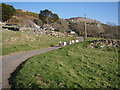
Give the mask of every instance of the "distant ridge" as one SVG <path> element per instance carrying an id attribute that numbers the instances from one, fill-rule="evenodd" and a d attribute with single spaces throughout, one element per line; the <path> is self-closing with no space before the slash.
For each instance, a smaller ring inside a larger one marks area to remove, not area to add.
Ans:
<path id="1" fill-rule="evenodd" d="M 84 22 L 85 21 L 89 23 L 102 23 L 98 21 L 97 20 L 88 18 L 80 17 L 72 17 L 74 18 L 65 19 L 67 20 L 79 22 L 83 21 Z"/>

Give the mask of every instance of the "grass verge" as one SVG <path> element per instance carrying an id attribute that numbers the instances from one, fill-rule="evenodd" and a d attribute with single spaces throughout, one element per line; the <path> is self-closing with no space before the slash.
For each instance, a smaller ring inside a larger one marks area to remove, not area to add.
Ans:
<path id="1" fill-rule="evenodd" d="M 2 30 L 2 55 L 4 55 L 20 51 L 26 51 L 38 49 L 49 47 L 52 45 L 58 45 L 58 42 L 61 41 L 68 41 L 74 39 L 74 37 L 62 37 L 46 36 L 42 36 L 36 35 L 26 34 L 21 32 L 17 32 L 9 30 Z"/>
<path id="2" fill-rule="evenodd" d="M 13 78 L 13 84 L 12 86 L 16 88 L 118 88 L 119 83 L 118 66 L 118 51 L 116 50 L 110 50 L 112 51 L 96 49 L 89 48 L 87 47 L 88 43 L 87 41 L 84 42 L 78 43 L 64 47 L 61 49 L 52 51 L 38 55 L 35 56 L 29 59 L 23 64 L 21 65 Z"/>

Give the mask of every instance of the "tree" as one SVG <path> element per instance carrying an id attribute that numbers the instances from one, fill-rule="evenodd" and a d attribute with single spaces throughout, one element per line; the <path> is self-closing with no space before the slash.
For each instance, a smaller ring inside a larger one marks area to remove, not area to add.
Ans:
<path id="1" fill-rule="evenodd" d="M 44 23 L 48 23 L 46 24 L 51 23 L 52 23 L 59 19 L 58 15 L 56 14 L 54 14 L 50 11 L 46 9 L 42 11 L 42 9 L 39 14 L 39 20 L 40 18 L 43 22 Z"/>
<path id="2" fill-rule="evenodd" d="M 56 21 L 59 19 L 59 16 L 56 14 L 53 14 L 55 22 Z"/>
<path id="3" fill-rule="evenodd" d="M 15 11 L 15 10 L 13 6 L 2 3 L 2 20 L 3 22 L 8 20 L 14 15 Z"/>

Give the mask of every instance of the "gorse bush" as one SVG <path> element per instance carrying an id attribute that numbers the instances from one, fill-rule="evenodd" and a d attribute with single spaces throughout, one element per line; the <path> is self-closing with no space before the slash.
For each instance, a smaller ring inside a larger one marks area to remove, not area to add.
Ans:
<path id="1" fill-rule="evenodd" d="M 2 3 L 2 20 L 3 22 L 8 20 L 15 14 L 15 10 L 13 6 Z"/>

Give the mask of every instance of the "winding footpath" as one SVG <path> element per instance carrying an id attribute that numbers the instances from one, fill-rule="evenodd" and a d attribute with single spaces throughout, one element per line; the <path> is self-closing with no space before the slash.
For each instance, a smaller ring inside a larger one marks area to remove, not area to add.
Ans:
<path id="1" fill-rule="evenodd" d="M 54 50 L 61 48 L 62 47 L 51 47 L 49 48 L 41 49 L 39 50 L 29 51 L 16 53 L 8 55 L 6 55 L 2 56 L 2 60 L 1 64 L 2 62 L 1 66 L 2 64 L 2 69 L 0 69 L 0 77 L 3 77 L 1 78 L 0 79 L 0 89 L 3 88 L 10 88 L 11 87 L 9 81 L 10 83 L 10 79 L 11 75 L 16 69 L 20 64 L 29 58 L 35 55 L 43 53 Z"/>

